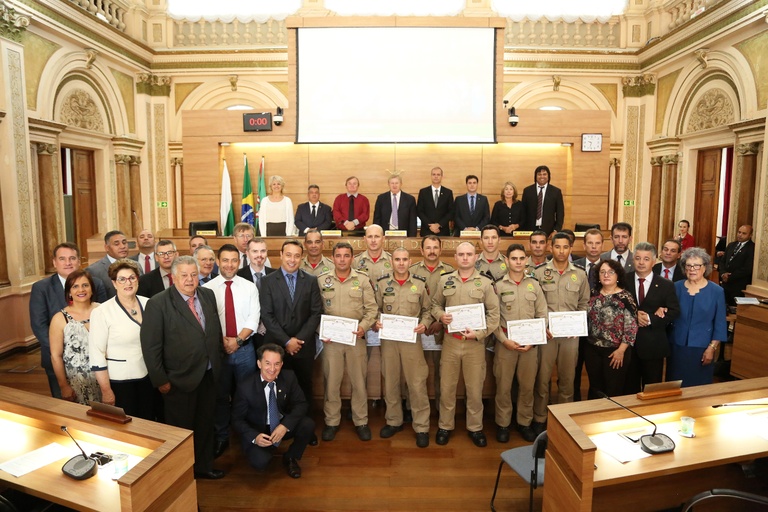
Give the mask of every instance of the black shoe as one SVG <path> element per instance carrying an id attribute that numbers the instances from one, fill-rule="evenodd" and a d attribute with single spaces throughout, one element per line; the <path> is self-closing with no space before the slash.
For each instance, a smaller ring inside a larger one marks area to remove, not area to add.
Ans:
<path id="1" fill-rule="evenodd" d="M 347 419 L 349 421 L 353 421 L 353 417 L 351 408 L 347 410 L 345 414 L 345 419 Z"/>
<path id="2" fill-rule="evenodd" d="M 229 447 L 229 440 L 227 437 L 226 439 L 218 440 L 216 442 L 214 455 L 214 459 L 220 457 Z"/>
<path id="3" fill-rule="evenodd" d="M 416 434 L 416 446 L 420 448 L 425 448 L 429 446 L 429 434 L 426 432 L 420 432 Z"/>
<path id="4" fill-rule="evenodd" d="M 546 422 L 542 423 L 534 421 L 533 421 L 530 426 L 532 429 L 535 435 L 537 436 L 546 430 Z"/>
<path id="5" fill-rule="evenodd" d="M 356 427 L 356 431 L 358 436 L 361 441 L 371 441 L 372 435 L 370 429 L 367 425 L 361 425 Z"/>
<path id="6" fill-rule="evenodd" d="M 334 440 L 335 436 L 339 429 L 339 426 L 330 426 L 326 425 L 321 433 L 321 437 L 323 441 L 330 441 Z"/>
<path id="7" fill-rule="evenodd" d="M 196 479 L 208 479 L 215 480 L 223 478 L 225 476 L 225 472 L 221 470 L 216 469 L 212 469 L 206 472 L 202 472 L 194 471 L 194 475 Z"/>
<path id="8" fill-rule="evenodd" d="M 487 441 L 486 437 L 482 431 L 473 432 L 469 431 L 468 434 L 477 448 L 478 447 L 487 447 Z"/>
<path id="9" fill-rule="evenodd" d="M 536 439 L 537 435 L 531 425 L 527 426 L 518 426 L 518 430 L 525 441 L 532 443 Z"/>
<path id="10" fill-rule="evenodd" d="M 318 444 L 318 439 L 317 435 L 313 433 L 313 434 L 308 444 L 310 445 L 308 446 L 317 446 Z"/>
<path id="11" fill-rule="evenodd" d="M 509 427 L 496 426 L 496 440 L 501 443 L 508 443 L 510 438 L 510 431 Z"/>
<path id="12" fill-rule="evenodd" d="M 451 431 L 450 431 L 443 429 L 438 429 L 437 433 L 436 434 L 436 443 L 439 445 L 447 445 L 450 437 Z"/>
<path id="13" fill-rule="evenodd" d="M 301 469 L 298 463 L 297 459 L 283 456 L 283 464 L 286 469 L 288 475 L 292 478 L 297 479 L 301 477 Z"/>
<path id="14" fill-rule="evenodd" d="M 385 425 L 380 432 L 380 437 L 385 439 L 393 436 L 397 433 L 403 431 L 403 425 L 397 426 Z"/>

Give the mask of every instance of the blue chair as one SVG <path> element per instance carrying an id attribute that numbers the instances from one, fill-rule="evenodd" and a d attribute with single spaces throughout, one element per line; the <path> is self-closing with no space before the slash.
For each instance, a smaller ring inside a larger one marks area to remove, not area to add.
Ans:
<path id="1" fill-rule="evenodd" d="M 533 492 L 539 486 L 544 484 L 544 456 L 547 446 L 547 433 L 545 431 L 538 435 L 531 446 L 527 446 L 519 447 L 507 450 L 502 453 L 493 494 L 490 505 L 493 512 L 495 512 L 494 503 L 498 488 L 502 468 L 505 463 L 511 468 L 524 480 L 528 483 L 530 488 L 529 501 L 529 510 L 533 512 Z"/>

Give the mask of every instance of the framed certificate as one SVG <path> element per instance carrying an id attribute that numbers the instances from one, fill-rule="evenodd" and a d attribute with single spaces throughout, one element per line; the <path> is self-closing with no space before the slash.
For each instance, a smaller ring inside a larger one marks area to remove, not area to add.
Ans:
<path id="1" fill-rule="evenodd" d="M 329 315 L 321 315 L 319 334 L 320 339 L 330 340 L 333 342 L 349 345 L 355 345 L 357 338 L 356 332 L 358 329 L 358 320 Z"/>
<path id="2" fill-rule="evenodd" d="M 587 318 L 586 311 L 569 311 L 565 312 L 549 312 L 549 329 L 553 337 L 579 337 L 588 335 Z"/>
<path id="3" fill-rule="evenodd" d="M 419 319 L 416 317 L 411 317 L 398 315 L 382 314 L 380 318 L 382 325 L 380 332 L 380 338 L 386 340 L 399 341 L 409 343 L 416 343 L 417 335 L 414 331 L 418 325 Z"/>
<path id="4" fill-rule="evenodd" d="M 507 321 L 507 338 L 521 345 L 539 345 L 547 343 L 546 330 L 546 323 L 544 318 L 537 318 L 535 319 Z"/>
<path id="5" fill-rule="evenodd" d="M 475 330 L 482 330 L 486 328 L 486 319 L 484 305 L 483 303 L 465 305 L 451 306 L 445 308 L 445 312 L 452 315 L 452 321 L 448 328 L 448 333 L 460 332 L 466 329 Z"/>

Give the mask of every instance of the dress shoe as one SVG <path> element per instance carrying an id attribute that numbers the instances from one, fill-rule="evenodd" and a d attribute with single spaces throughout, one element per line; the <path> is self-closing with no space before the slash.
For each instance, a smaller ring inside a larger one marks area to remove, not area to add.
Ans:
<path id="1" fill-rule="evenodd" d="M 297 479 L 301 477 L 301 469 L 298 463 L 297 459 L 283 456 L 283 463 L 287 473 L 291 478 Z"/>
<path id="2" fill-rule="evenodd" d="M 425 448 L 429 446 L 429 434 L 426 432 L 420 432 L 416 434 L 416 446 L 420 448 Z"/>
<path id="3" fill-rule="evenodd" d="M 318 439 L 317 435 L 313 433 L 313 434 L 308 444 L 310 445 L 308 446 L 317 446 L 318 444 Z"/>
<path id="4" fill-rule="evenodd" d="M 215 480 L 223 478 L 225 476 L 225 472 L 221 470 L 216 469 L 212 469 L 206 472 L 202 472 L 194 471 L 194 475 L 196 479 L 208 479 Z"/>
<path id="5" fill-rule="evenodd" d="M 530 426 L 535 434 L 537 436 L 546 430 L 546 422 L 542 423 L 534 421 L 533 421 Z"/>
<path id="6" fill-rule="evenodd" d="M 533 443 L 537 436 L 533 428 L 529 425 L 530 426 L 518 426 L 518 430 L 525 441 Z"/>
<path id="7" fill-rule="evenodd" d="M 321 437 L 323 441 L 333 441 L 339 429 L 339 426 L 330 426 L 326 425 L 321 433 Z"/>
<path id="8" fill-rule="evenodd" d="M 220 457 L 229 447 L 229 439 L 217 440 L 216 442 L 214 455 L 214 459 Z"/>
<path id="9" fill-rule="evenodd" d="M 370 429 L 367 425 L 361 425 L 356 427 L 356 431 L 358 436 L 361 441 L 371 441 L 372 435 Z"/>
<path id="10" fill-rule="evenodd" d="M 380 437 L 385 439 L 393 436 L 397 433 L 403 431 L 403 425 L 397 426 L 385 425 L 380 432 Z"/>
<path id="11" fill-rule="evenodd" d="M 438 430 L 436 434 L 436 443 L 439 445 L 447 445 L 450 437 L 451 431 L 443 429 L 438 429 Z"/>
<path id="12" fill-rule="evenodd" d="M 468 434 L 477 448 L 478 447 L 487 447 L 487 441 L 486 437 L 482 431 L 473 432 L 469 431 Z"/>
<path id="13" fill-rule="evenodd" d="M 510 434 L 509 427 L 496 426 L 496 440 L 501 443 L 505 443 L 509 442 Z"/>

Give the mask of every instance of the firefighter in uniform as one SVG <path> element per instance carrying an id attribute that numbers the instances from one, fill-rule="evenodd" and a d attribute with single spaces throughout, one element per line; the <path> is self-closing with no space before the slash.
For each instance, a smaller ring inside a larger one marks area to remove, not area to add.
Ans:
<path id="1" fill-rule="evenodd" d="M 499 248 L 500 236 L 500 229 L 491 223 L 481 228 L 481 243 L 483 250 L 474 267 L 480 272 L 488 276 L 492 276 L 493 280 L 497 281 L 507 274 L 507 263 L 504 257 L 500 252 Z"/>
<path id="2" fill-rule="evenodd" d="M 323 240 L 322 235 L 317 229 L 313 228 L 306 232 L 304 239 L 304 247 L 307 255 L 301 260 L 300 269 L 316 277 L 323 273 L 331 271 L 335 268 L 331 260 L 322 254 L 323 246 Z"/>

